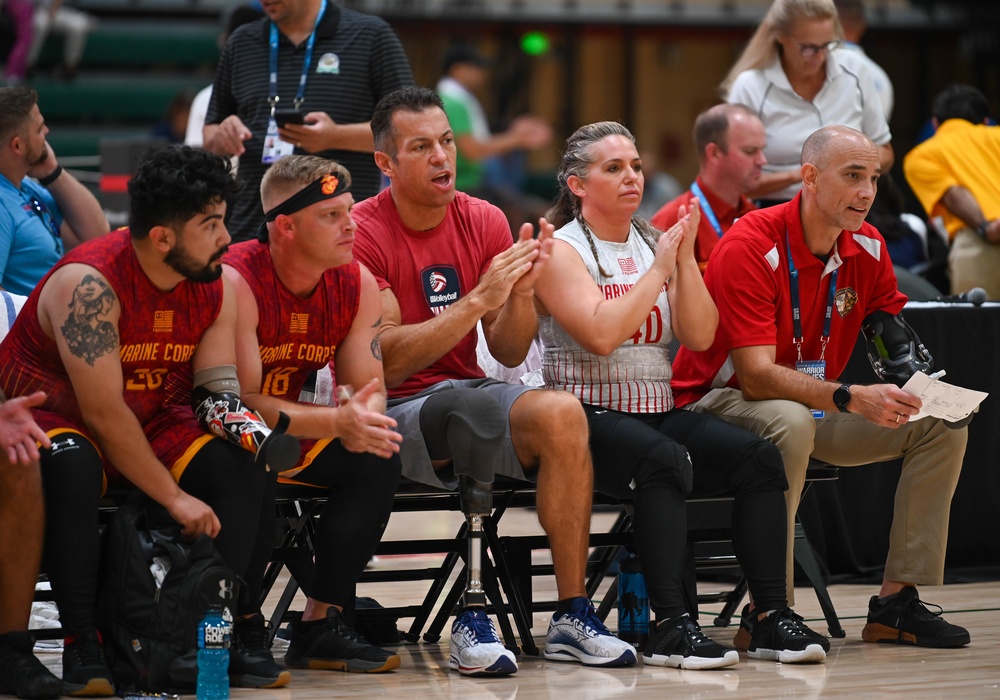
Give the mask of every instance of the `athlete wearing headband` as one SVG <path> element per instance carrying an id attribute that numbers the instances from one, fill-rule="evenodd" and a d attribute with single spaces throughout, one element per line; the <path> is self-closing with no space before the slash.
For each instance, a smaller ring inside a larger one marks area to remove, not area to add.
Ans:
<path id="1" fill-rule="evenodd" d="M 258 229 L 256 238 L 263 242 L 267 242 L 268 238 L 267 224 L 276 220 L 278 216 L 292 214 L 320 201 L 337 197 L 350 191 L 351 181 L 345 170 L 342 174 L 331 172 L 314 181 L 265 213 L 265 218 Z"/>

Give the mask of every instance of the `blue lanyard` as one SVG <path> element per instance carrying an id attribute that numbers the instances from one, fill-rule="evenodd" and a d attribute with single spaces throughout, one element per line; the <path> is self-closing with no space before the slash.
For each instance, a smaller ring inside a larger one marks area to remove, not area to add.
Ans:
<path id="1" fill-rule="evenodd" d="M 704 193 L 696 182 L 691 185 L 690 190 L 698 199 L 700 203 L 702 212 L 706 217 L 710 224 L 716 232 L 719 238 L 723 237 L 723 232 L 716 216 L 707 198 Z"/>
<path id="2" fill-rule="evenodd" d="M 269 103 L 271 107 L 272 115 L 279 100 L 277 83 L 278 73 L 278 58 L 279 34 L 277 26 L 272 22 L 270 26 L 269 83 Z M 304 94 L 312 57 L 317 29 L 324 15 L 326 7 L 325 0 L 319 10 L 315 23 L 314 28 L 307 41 L 303 66 L 293 107 L 298 109 L 304 100 Z"/>
<path id="3" fill-rule="evenodd" d="M 801 321 L 800 298 L 798 271 L 794 264 L 788 232 L 786 228 L 786 254 L 789 271 L 789 283 L 792 308 L 793 332 L 793 341 L 796 345 L 798 362 L 803 360 L 801 350 L 804 337 Z M 825 349 L 830 339 L 833 306 L 835 302 L 836 286 L 838 274 L 838 269 L 834 269 L 830 274 L 830 280 L 826 312 L 825 314 L 823 335 L 821 337 L 821 354 L 819 359 L 823 360 L 825 356 Z"/>

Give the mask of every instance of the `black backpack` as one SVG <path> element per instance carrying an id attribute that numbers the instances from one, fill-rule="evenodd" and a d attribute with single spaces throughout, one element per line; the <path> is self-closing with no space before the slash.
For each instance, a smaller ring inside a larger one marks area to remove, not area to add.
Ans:
<path id="1" fill-rule="evenodd" d="M 99 598 L 98 623 L 103 635 L 106 655 L 118 691 L 193 691 L 197 677 L 197 627 L 211 604 L 233 607 L 237 599 L 239 580 L 217 552 L 210 538 L 203 535 L 188 543 L 181 534 L 181 528 L 163 509 L 137 490 L 122 504 L 105 533 L 103 579 Z M 149 568 L 157 557 L 169 567 L 159 589 Z"/>

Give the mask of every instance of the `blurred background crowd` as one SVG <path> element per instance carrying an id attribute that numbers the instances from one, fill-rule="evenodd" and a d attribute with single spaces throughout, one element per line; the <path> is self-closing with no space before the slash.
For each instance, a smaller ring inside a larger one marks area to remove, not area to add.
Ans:
<path id="1" fill-rule="evenodd" d="M 581 124 L 603 120 L 619 120 L 635 134 L 643 149 L 646 190 L 641 213 L 648 217 L 691 185 L 700 162 L 690 131 L 697 115 L 727 95 L 752 34 L 773 3 L 761 0 L 342 0 L 338 5 L 386 19 L 400 39 L 417 84 L 433 87 L 444 97 L 459 138 L 459 188 L 496 202 L 515 223 L 545 211 L 554 195 L 558 145 Z M 124 224 L 124 184 L 135 160 L 152 139 L 199 144 L 207 96 L 226 37 L 236 26 L 262 16 L 260 5 L 233 4 L 231 0 L 1 0 L 0 5 L 0 50 L 7 85 L 28 84 L 37 89 L 40 109 L 50 130 L 47 139 L 61 162 L 98 196 L 112 226 Z M 890 170 L 875 207 L 895 260 L 946 291 L 947 232 L 928 218 L 902 173 L 904 155 L 933 133 L 932 107 L 935 96 L 951 82 L 976 86 L 993 106 L 1000 100 L 1000 5 L 982 0 L 871 0 L 841 4 L 855 7 L 852 14 L 841 11 L 844 41 L 834 51 L 866 56 L 892 140 L 869 133 L 878 144 L 888 143 Z M 818 59 L 824 60 L 826 48 L 817 46 Z"/>

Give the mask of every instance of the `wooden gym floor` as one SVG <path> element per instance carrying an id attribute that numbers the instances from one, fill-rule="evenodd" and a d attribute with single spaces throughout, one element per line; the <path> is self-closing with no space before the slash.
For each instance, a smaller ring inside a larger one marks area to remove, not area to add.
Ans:
<path id="1" fill-rule="evenodd" d="M 732 668 L 709 671 L 687 671 L 639 665 L 630 668 L 602 670 L 519 655 L 519 673 L 507 678 L 467 678 L 448 670 L 448 628 L 439 643 L 402 644 L 398 648 L 403 663 L 398 671 L 374 675 L 295 670 L 290 686 L 272 690 L 233 689 L 231 697 L 261 700 L 317 700 L 322 698 L 435 697 L 463 700 L 495 700 L 547 698 L 721 698 L 946 698 L 950 700 L 1000 698 L 1000 581 L 921 588 L 922 598 L 943 607 L 948 620 L 969 628 L 973 644 L 963 649 L 939 650 L 869 644 L 860 641 L 869 597 L 877 591 L 873 586 L 835 585 L 830 590 L 847 637 L 834 640 L 825 665 L 788 665 L 746 659 Z M 458 513 L 405 513 L 392 516 L 385 539 L 421 536 L 437 538 L 453 536 L 462 519 Z M 358 594 L 374 597 L 384 605 L 412 603 L 423 598 L 426 586 L 421 582 L 364 585 Z M 501 529 L 504 534 L 532 534 L 540 531 L 533 510 L 511 510 L 503 516 Z M 816 631 L 827 631 L 812 589 L 798 588 L 796 609 Z M 730 645 L 736 628 L 715 628 L 711 623 L 717 610 L 706 607 L 700 615 L 705 631 L 716 640 Z M 537 599 L 551 598 L 554 587 L 552 579 L 538 578 L 533 589 Z M 379 569 L 413 565 L 412 558 L 383 557 L 372 564 Z M 537 645 L 544 643 L 547 613 L 535 615 L 533 631 Z M 597 512 L 593 519 L 595 532 L 609 527 L 614 516 Z M 39 656 L 58 674 L 60 653 L 39 652 Z M 275 588 L 263 612 L 269 615 L 284 579 Z M 280 639 L 274 650 L 279 663 L 283 654 Z M 406 631 L 411 620 L 401 619 L 397 626 Z M 613 631 L 616 624 L 613 612 L 607 623 Z M 292 607 L 301 611 L 300 599 Z M 702 584 L 714 590 L 718 584 Z"/>

